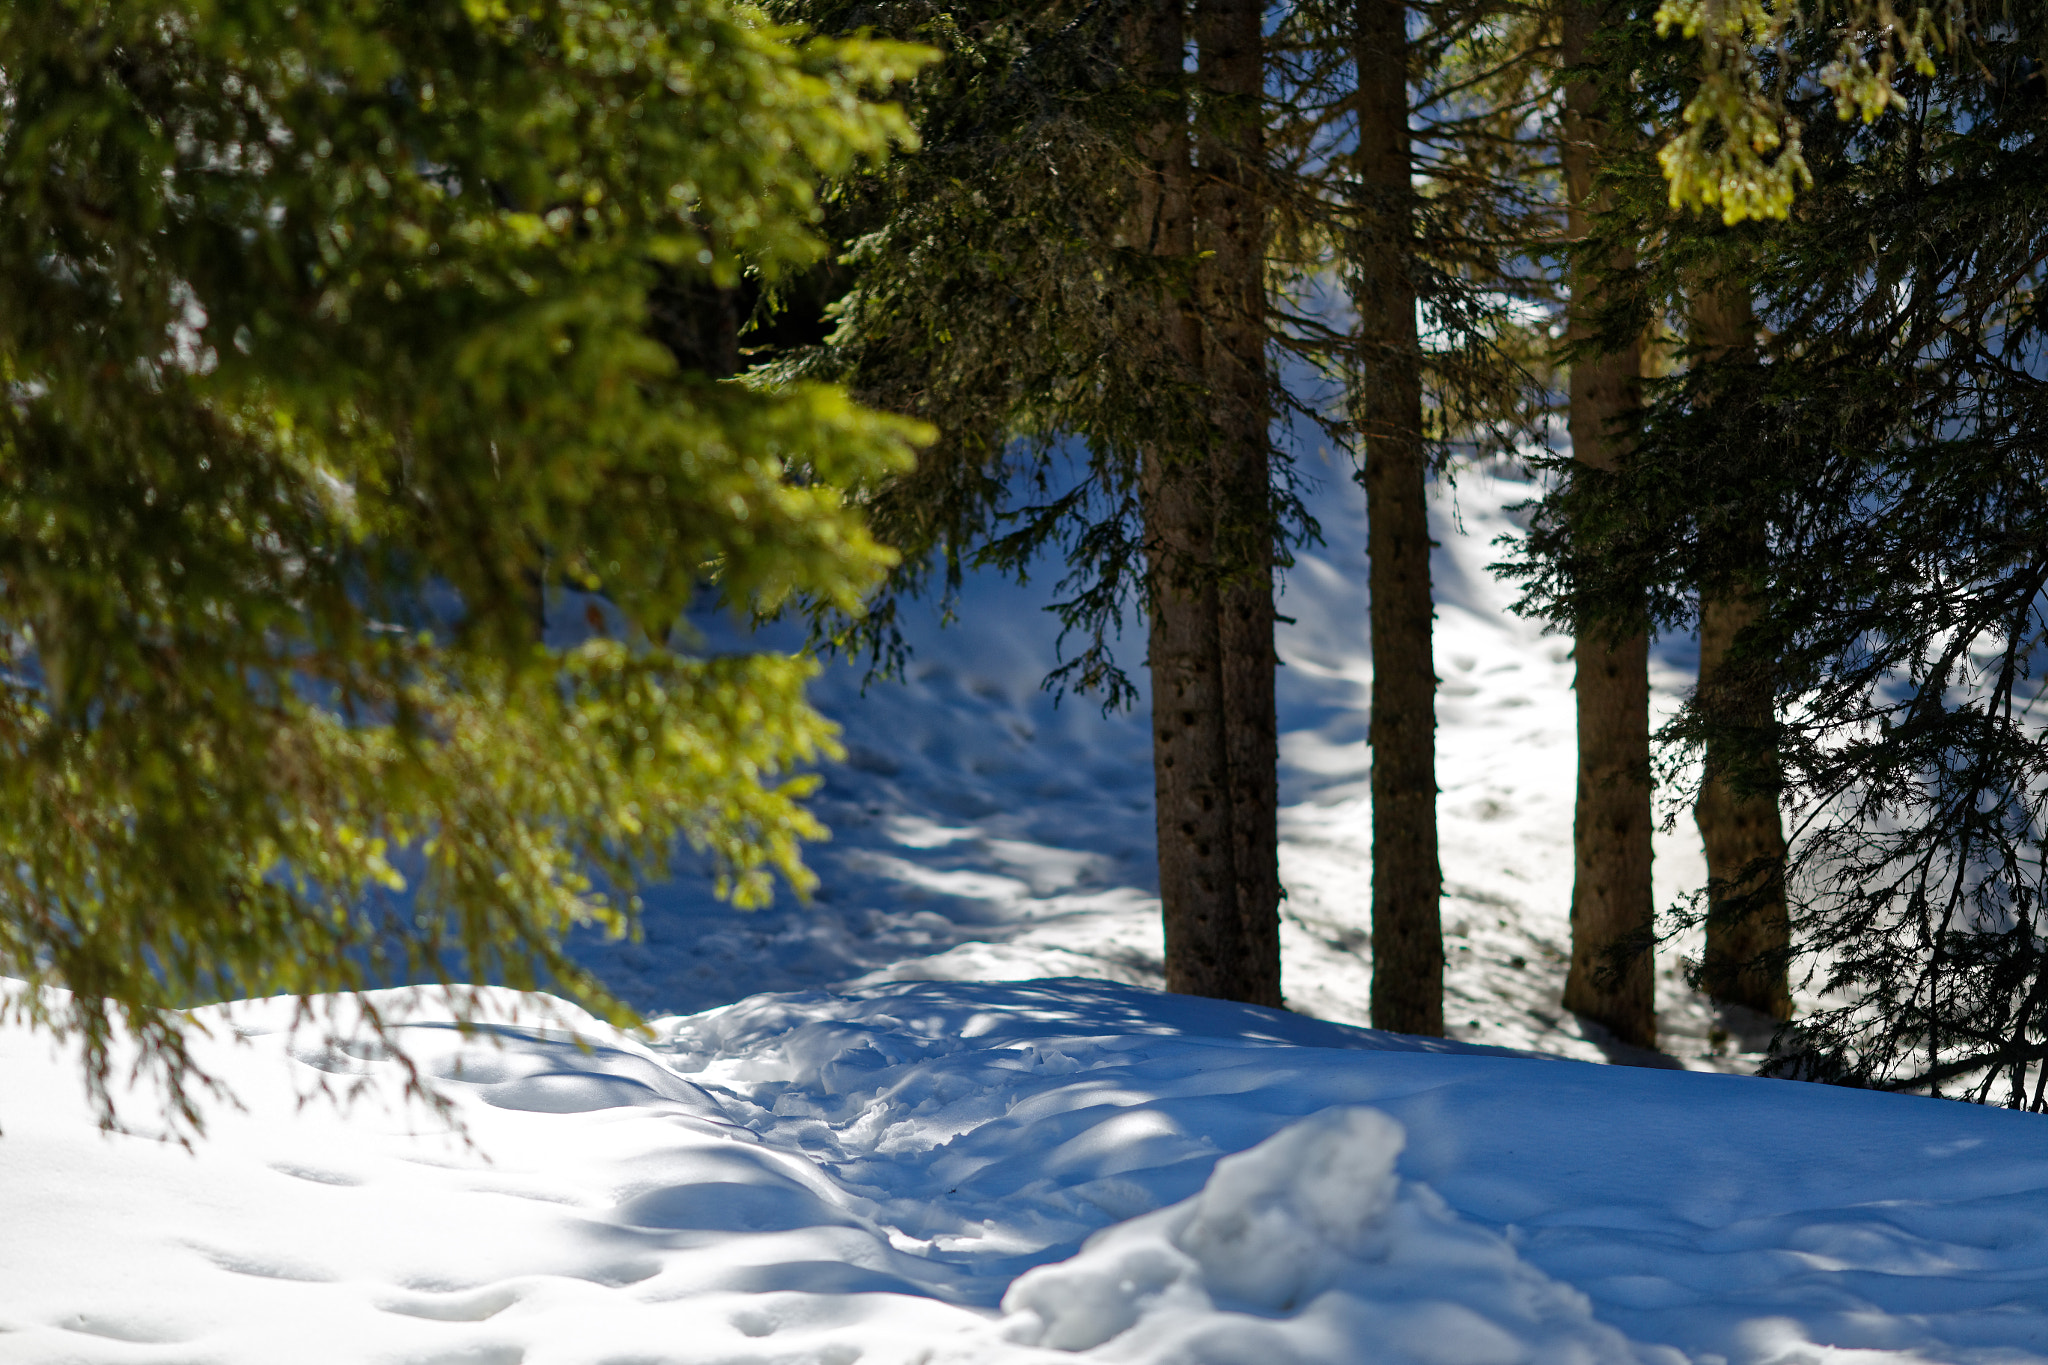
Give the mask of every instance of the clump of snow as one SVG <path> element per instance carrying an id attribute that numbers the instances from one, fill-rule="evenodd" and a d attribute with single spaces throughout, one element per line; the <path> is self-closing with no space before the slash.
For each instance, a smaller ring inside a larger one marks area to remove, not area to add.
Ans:
<path id="1" fill-rule="evenodd" d="M 1219 1160 L 1204 1187 L 1182 1210 L 1165 1213 L 1157 1230 L 1128 1225 L 1123 1234 L 1099 1238 L 1088 1248 L 1120 1260 L 1155 1231 L 1188 1257 L 1208 1295 L 1227 1306 L 1274 1314 L 1296 1311 L 1353 1262 L 1384 1258 L 1388 1250 L 1385 1220 L 1398 1188 L 1393 1166 L 1406 1137 L 1399 1124 L 1374 1110 L 1340 1107 L 1306 1119 L 1246 1151 Z M 1033 1306 L 1047 1301 L 1043 1293 L 1033 1299 L 1023 1281 L 1012 1293 Z"/>
<path id="2" fill-rule="evenodd" d="M 1461 1221 L 1428 1187 L 1398 1179 L 1394 1167 L 1405 1138 L 1401 1125 L 1374 1109 L 1337 1107 L 1296 1123 L 1248 1150 L 1219 1160 L 1203 1189 L 1189 1200 L 1096 1233 L 1077 1257 L 1021 1275 L 1004 1299 L 1004 1339 L 1135 1364 L 1274 1365 L 1353 1365 L 1365 1348 L 1383 1365 L 1634 1365 L 1637 1357 L 1620 1333 L 1594 1320 L 1587 1299 L 1522 1262 L 1502 1236 Z"/>

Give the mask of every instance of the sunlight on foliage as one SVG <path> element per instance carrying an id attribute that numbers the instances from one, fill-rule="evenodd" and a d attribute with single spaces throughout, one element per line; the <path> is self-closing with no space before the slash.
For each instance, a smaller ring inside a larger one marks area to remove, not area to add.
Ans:
<path id="1" fill-rule="evenodd" d="M 1663 0 L 1654 17 L 1660 37 L 1676 32 L 1701 44 L 1699 87 L 1682 112 L 1683 129 L 1658 151 L 1673 208 L 1718 209 L 1725 224 L 1786 217 L 1798 192 L 1814 183 L 1801 146 L 1801 123 L 1786 107 L 1786 82 L 1797 74 L 1789 42 L 1805 24 L 1833 24 L 1838 38 L 1831 58 L 1812 75 L 1833 96 L 1837 117 L 1870 122 L 1905 103 L 1894 83 L 1902 68 L 1931 76 L 1936 54 L 1954 49 L 1963 19 L 1961 0 L 1917 6 L 1904 18 L 1888 0 L 1849 0 L 1849 11 L 1834 18 L 1823 5 L 1809 18 L 1794 0 Z"/>
<path id="2" fill-rule="evenodd" d="M 108 1109 L 119 1035 L 192 1123 L 183 1005 L 453 977 L 549 987 L 616 1019 L 626 1012 L 560 948 L 574 924 L 631 930 L 634 886 L 668 876 L 679 844 L 695 846 L 724 895 L 758 905 L 776 877 L 807 890 L 798 844 L 823 832 L 801 803 L 835 731 L 803 698 L 810 662 L 779 655 L 704 657 L 679 621 L 709 585 L 742 610 L 809 593 L 852 611 L 892 562 L 846 490 L 905 466 L 922 430 L 816 385 L 756 391 L 689 368 L 649 333 L 649 291 L 775 278 L 819 260 L 818 185 L 913 141 L 902 110 L 876 97 L 925 58 L 906 44 L 808 39 L 728 0 L 55 0 L 0 11 L 0 974 L 30 984 L 14 1002 L 47 1027 L 81 1036 L 94 1096 Z M 543 629 L 549 602 L 591 630 Z"/>

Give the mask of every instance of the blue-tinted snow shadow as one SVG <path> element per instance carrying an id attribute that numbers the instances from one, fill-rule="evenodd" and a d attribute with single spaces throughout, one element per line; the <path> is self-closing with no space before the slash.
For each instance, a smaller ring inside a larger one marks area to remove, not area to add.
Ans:
<path id="1" fill-rule="evenodd" d="M 1049 695 L 1041 684 L 1060 659 L 1058 620 L 1048 612 L 1063 566 L 1043 555 L 1023 585 L 991 572 L 969 573 L 947 626 L 933 603 L 905 603 L 904 629 L 912 654 L 903 680 L 869 679 L 860 661 L 829 661 L 811 695 L 842 728 L 846 759 L 822 765 L 823 786 L 812 804 L 833 835 L 805 855 L 822 883 L 808 906 L 784 890 L 770 909 L 740 913 L 712 898 L 707 878 L 686 859 L 668 884 L 643 888 L 642 941 L 609 944 L 592 932 L 575 935 L 571 951 L 637 1009 L 658 1013 L 695 1011 L 757 993 L 827 985 L 973 942 L 999 943 L 1086 912 L 1092 897 L 1157 895 L 1151 758 L 1142 625 L 1134 620 L 1117 653 L 1141 692 L 1131 710 L 1105 715 L 1094 697 Z M 1348 459 L 1298 431 L 1294 442 L 1304 504 L 1321 527 L 1321 542 L 1304 546 L 1279 583 L 1281 669 L 1277 681 L 1282 806 L 1362 793 L 1369 778 L 1370 656 L 1363 497 Z M 1506 616 L 1516 591 L 1487 570 L 1505 552 L 1492 542 L 1513 527 L 1500 508 L 1538 493 L 1517 467 L 1472 471 L 1433 494 L 1433 587 L 1440 617 L 1459 612 L 1499 633 L 1501 651 L 1519 656 L 1536 626 Z M 802 632 L 786 624 L 750 634 L 728 620 L 702 620 L 713 648 L 796 648 Z M 1690 673 L 1689 641 L 1660 642 L 1659 662 Z M 1112 974 L 1146 980 L 1151 966 L 1125 958 L 1103 964 Z"/>
<path id="2" fill-rule="evenodd" d="M 999 942 L 1027 928 L 1041 928 L 1100 892 L 1156 895 L 1151 762 L 1141 638 L 1123 648 L 1142 693 L 1134 709 L 1105 715 L 1096 698 L 1047 694 L 1041 682 L 1058 663 L 1058 622 L 1047 611 L 1058 566 L 1048 561 L 1022 586 L 989 572 L 968 575 L 949 626 L 932 603 L 905 603 L 904 633 L 913 653 L 903 679 L 869 678 L 861 661 L 830 660 L 810 691 L 815 704 L 841 726 L 846 758 L 820 766 L 824 784 L 811 804 L 832 835 L 805 853 L 821 884 L 808 906 L 783 889 L 770 908 L 743 913 L 715 900 L 703 873 L 687 865 L 665 885 L 643 888 L 642 942 L 606 943 L 595 932 L 574 935 L 571 951 L 632 1005 L 648 1013 L 691 1012 L 761 992 L 824 985 L 971 941 Z M 795 648 L 801 631 L 783 624 L 749 634 L 728 620 L 702 619 L 712 648 Z"/>
<path id="3" fill-rule="evenodd" d="M 1118 659 L 1139 689 L 1131 709 L 1106 715 L 1093 696 L 1054 697 L 1042 684 L 1061 659 L 1059 621 L 1048 611 L 1064 566 L 1046 554 L 1019 585 L 989 570 L 966 575 L 949 625 L 930 602 L 905 602 L 903 628 L 912 657 L 902 679 L 871 679 L 860 661 L 829 660 L 810 695 L 842 727 L 846 758 L 820 767 L 825 781 L 812 806 L 833 834 L 805 854 L 822 883 L 809 906 L 783 891 L 769 909 L 739 913 L 713 899 L 702 871 L 685 870 L 665 885 L 643 888 L 642 941 L 610 944 L 593 932 L 575 935 L 571 951 L 626 1000 L 645 1012 L 687 1012 L 764 992 L 822 986 L 970 942 L 1000 943 L 1027 929 L 1044 931 L 1064 914 L 1086 914 L 1092 896 L 1152 897 L 1157 887 L 1149 716 L 1142 621 L 1116 641 Z M 1281 583 L 1281 649 L 1317 631 L 1340 668 L 1355 664 L 1367 649 L 1362 496 L 1343 457 L 1329 458 L 1303 437 L 1298 459 L 1305 501 L 1326 536 Z M 1353 781 L 1366 774 L 1366 693 L 1355 680 L 1284 666 L 1277 681 L 1280 732 L 1312 731 L 1356 760 Z M 753 631 L 708 613 L 698 621 L 713 649 L 796 648 L 802 631 L 785 623 Z M 1297 771 L 1283 760 L 1282 802 L 1294 802 L 1332 777 Z M 1158 968 L 1126 955 L 1104 967 L 1145 976 Z"/>

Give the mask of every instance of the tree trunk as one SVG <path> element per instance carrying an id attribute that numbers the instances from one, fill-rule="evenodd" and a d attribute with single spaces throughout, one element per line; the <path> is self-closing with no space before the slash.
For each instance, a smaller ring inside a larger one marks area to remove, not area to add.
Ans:
<path id="1" fill-rule="evenodd" d="M 1702 984 L 1715 1000 L 1747 1007 L 1781 1021 L 1791 1017 L 1787 962 L 1790 934 L 1783 879 L 1786 848 L 1777 801 L 1771 794 L 1740 794 L 1728 770 L 1729 764 L 1710 743 L 1706 755 L 1706 776 L 1694 811 L 1708 862 L 1709 906 Z M 1757 616 L 1755 604 L 1744 594 L 1733 592 L 1704 599 L 1700 607 L 1700 694 L 1721 693 L 1707 704 L 1735 723 L 1766 725 L 1773 719 L 1768 676 L 1725 668 L 1734 637 Z"/>
<path id="2" fill-rule="evenodd" d="M 1364 436 L 1371 646 L 1372 946 L 1371 1021 L 1375 1028 L 1440 1037 L 1444 1032 L 1440 870 L 1436 818 L 1433 616 L 1414 249 L 1414 211 L 1407 75 L 1407 7 L 1403 0 L 1359 0 L 1355 12 L 1355 60 L 1358 79 L 1360 238 L 1352 259 L 1353 295 L 1365 372 L 1353 406 Z"/>
<path id="3" fill-rule="evenodd" d="M 1206 470 L 1148 451 L 1142 493 L 1155 582 L 1149 636 L 1158 853 L 1165 945 L 1165 978 L 1169 991 L 1224 998 L 1246 998 L 1243 942 L 1224 717 L 1226 697 L 1216 587 L 1206 570 L 1213 548 L 1213 521 L 1204 488 Z"/>
<path id="4" fill-rule="evenodd" d="M 1222 635 L 1215 573 L 1216 522 L 1209 451 L 1160 442 L 1142 452 L 1141 499 L 1152 584 L 1148 659 L 1152 688 L 1157 843 L 1168 990 L 1189 994 L 1238 997 L 1243 947 L 1231 810 Z M 1135 188 L 1131 243 L 1161 256 L 1188 260 L 1195 252 L 1189 137 L 1184 116 L 1163 120 L 1138 139 L 1144 166 Z M 1179 78 L 1185 39 L 1181 0 L 1148 0 L 1129 21 L 1128 47 L 1149 83 L 1162 86 Z M 1190 382 L 1202 373 L 1202 339 L 1191 299 L 1163 291 L 1159 300 L 1159 324 Z"/>
<path id="5" fill-rule="evenodd" d="M 1267 228 L 1263 183 L 1263 7 L 1255 0 L 1196 0 L 1195 20 L 1199 77 L 1208 101 L 1196 128 L 1198 245 L 1205 251 L 1197 270 L 1197 294 L 1203 314 L 1203 370 L 1211 405 L 1223 718 L 1240 955 L 1227 990 L 1214 993 L 1269 1006 L 1281 1005 L 1277 844 L 1277 734 L 1272 571 L 1277 551 L 1271 492 L 1264 272 Z"/>
<path id="6" fill-rule="evenodd" d="M 1653 962 L 1654 907 L 1651 877 L 1651 811 L 1648 731 L 1647 630 L 1625 626 L 1579 636 L 1576 675 L 1579 769 L 1574 824 L 1575 877 L 1571 910 L 1572 956 L 1563 1001 L 1565 1007 L 1602 1024 L 1623 1042 L 1654 1048 L 1656 1039 Z M 1574 360 L 1570 370 L 1569 425 L 1575 459 L 1594 470 L 1612 471 L 1626 452 L 1616 428 L 1640 400 L 1640 347 L 1634 342 L 1620 350 Z M 1567 192 L 1569 236 L 1576 241 L 1585 239 L 1606 196 L 1595 194 L 1594 175 L 1616 136 L 1601 117 L 1600 75 L 1579 72 L 1566 82 L 1562 160 Z M 1594 334 L 1605 275 L 1633 264 L 1625 257 L 1598 264 L 1577 260 L 1568 316 L 1568 337 L 1581 344 Z M 1561 60 L 1569 71 L 1587 61 L 1589 41 L 1605 15 L 1596 0 L 1565 0 Z"/>
<path id="7" fill-rule="evenodd" d="M 1790 935 L 1783 874 L 1787 849 L 1775 795 L 1738 792 L 1735 758 L 1710 741 L 1705 757 L 1704 780 L 1694 813 L 1707 856 L 1709 902 L 1702 984 L 1715 1000 L 1751 1008 L 1781 1021 L 1791 1017 L 1787 963 Z M 1758 615 L 1754 599 L 1739 586 L 1701 597 L 1698 697 L 1703 705 L 1732 725 L 1766 728 L 1774 718 L 1769 669 L 1731 663 L 1729 656 L 1736 637 Z M 1738 286 L 1702 287 L 1693 300 L 1694 336 L 1706 360 L 1753 355 L 1755 323 L 1749 295 Z M 1758 561 L 1766 551 L 1759 534 L 1747 548 Z"/>

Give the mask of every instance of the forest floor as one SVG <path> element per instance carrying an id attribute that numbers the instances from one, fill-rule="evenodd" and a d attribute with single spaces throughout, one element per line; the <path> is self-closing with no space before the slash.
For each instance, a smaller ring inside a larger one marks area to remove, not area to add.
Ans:
<path id="1" fill-rule="evenodd" d="M 1137 706 L 1107 716 L 1091 696 L 1054 697 L 1040 686 L 1060 655 L 1058 624 L 1043 608 L 1057 597 L 1058 564 L 1021 587 L 989 576 L 969 577 L 947 626 L 933 605 L 909 603 L 903 615 L 912 652 L 903 680 L 872 680 L 850 663 L 830 667 L 813 693 L 843 727 L 847 761 L 830 767 L 817 806 L 834 837 L 807 855 L 824 880 L 816 899 L 737 917 L 690 879 L 647 890 L 644 940 L 633 944 L 584 939 L 580 955 L 643 1012 L 688 1012 L 763 991 L 908 979 L 1003 980 L 1070 975 L 1163 985 L 1142 629 L 1119 641 L 1120 658 L 1142 690 Z M 1683 964 L 1699 940 L 1682 936 L 1659 952 L 1660 1057 L 1627 1048 L 1558 1006 L 1568 957 L 1575 759 L 1571 643 L 1512 613 L 1517 591 L 1490 572 L 1535 485 L 1510 472 L 1468 471 L 1434 505 L 1440 826 L 1449 1033 L 1457 1039 L 1583 1058 L 1749 1073 L 1770 1039 L 1768 1020 L 1715 1008 L 1683 983 Z M 1362 493 L 1339 468 L 1314 460 L 1308 505 L 1323 533 L 1282 578 L 1278 699 L 1282 752 L 1283 987 L 1289 1009 L 1327 1020 L 1365 1025 L 1370 968 L 1369 645 Z M 1705 882 L 1704 860 L 1688 807 L 1664 806 L 1655 862 L 1657 901 L 1666 908 Z M 1660 643 L 1652 659 L 1655 708 L 1668 714 L 1693 682 L 1695 647 L 1684 638 Z"/>
<path id="2" fill-rule="evenodd" d="M 71 1062 L 43 1038 L 0 1028 L 0 1363 L 407 1362 L 417 1365 L 654 1365 L 658 1362 L 1150 1362 L 1745 1365 L 2048 1360 L 2048 1127 L 2008 1111 L 1721 1074 L 1752 1069 L 1768 1029 L 1715 1011 L 1683 985 L 1684 937 L 1660 950 L 1660 1053 L 1624 1049 L 1560 1008 L 1571 864 L 1572 714 L 1567 644 L 1507 612 L 1514 593 L 1487 573 L 1529 484 L 1474 472 L 1438 504 L 1438 671 L 1450 1041 L 1405 1038 L 1362 1029 L 1370 966 L 1364 564 L 1357 491 L 1332 469 L 1312 502 L 1326 541 L 1301 553 L 1281 597 L 1286 1013 L 1161 994 L 1146 719 L 1039 690 L 1056 648 L 1052 574 L 1022 587 L 971 579 L 950 628 L 920 622 L 907 680 L 863 685 L 858 668 L 829 668 L 816 693 L 846 734 L 817 803 L 835 838 L 814 852 L 820 894 L 742 916 L 684 880 L 648 889 L 644 937 L 577 950 L 652 1022 L 628 1035 L 545 998 L 486 992 L 496 1025 L 465 1038 L 428 991 L 387 994 L 399 1041 L 451 1106 L 444 1117 L 402 1096 L 403 1068 L 337 1020 L 298 1028 L 274 1001 L 213 1007 L 201 1059 L 235 1090 L 193 1153 L 165 1140 L 146 1096 L 127 1102 L 118 1131 L 98 1133 Z M 1687 811 L 1658 840 L 1658 897 L 1670 905 L 1704 877 Z M 1657 705 L 1673 706 L 1693 667 L 1682 640 L 1656 652 Z"/>

